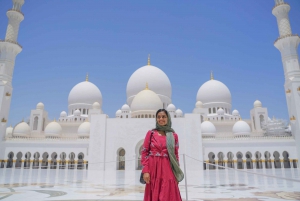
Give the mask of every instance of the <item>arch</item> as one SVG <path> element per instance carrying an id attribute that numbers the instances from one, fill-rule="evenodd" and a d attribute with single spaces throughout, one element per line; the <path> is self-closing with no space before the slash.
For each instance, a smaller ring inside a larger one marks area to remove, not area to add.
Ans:
<path id="1" fill-rule="evenodd" d="M 211 108 L 209 108 L 209 114 L 211 114 Z"/>
<path id="2" fill-rule="evenodd" d="M 72 152 L 69 154 L 68 169 L 74 169 L 75 167 L 75 154 L 76 153 Z"/>
<path id="3" fill-rule="evenodd" d="M 227 167 L 232 168 L 234 168 L 234 162 L 233 157 L 234 159 L 234 154 L 232 152 L 228 152 L 227 155 L 228 160 L 227 163 Z"/>
<path id="4" fill-rule="evenodd" d="M 30 152 L 26 152 L 25 156 L 24 167 L 24 168 L 28 168 L 26 169 L 30 168 L 30 163 L 31 153 Z"/>
<path id="5" fill-rule="evenodd" d="M 209 170 L 213 170 L 217 168 L 214 166 L 215 162 L 215 154 L 212 152 L 211 151 L 208 155 L 210 165 L 209 163 Z M 211 165 L 212 164 L 214 165 Z"/>
<path id="6" fill-rule="evenodd" d="M 216 113 L 216 108 L 213 108 L 213 113 Z"/>
<path id="7" fill-rule="evenodd" d="M 237 169 L 244 169 L 243 156 L 244 155 L 240 152 L 237 152 L 236 157 L 237 155 Z"/>
<path id="8" fill-rule="evenodd" d="M 264 154 L 265 158 L 265 168 L 267 169 L 271 169 L 272 167 L 271 158 L 270 160 L 271 155 L 267 150 Z"/>
<path id="9" fill-rule="evenodd" d="M 259 116 L 260 122 L 260 127 L 262 127 L 262 125 L 265 120 L 264 121 L 264 116 L 262 114 Z"/>
<path id="10" fill-rule="evenodd" d="M 66 165 L 66 153 L 64 152 L 63 151 L 60 155 L 59 169 L 65 169 Z"/>
<path id="11" fill-rule="evenodd" d="M 42 160 L 41 169 L 47 169 L 48 167 L 48 158 L 49 156 L 47 152 L 44 152 L 42 156 Z"/>
<path id="12" fill-rule="evenodd" d="M 1 159 L 0 168 L 4 168 L 5 166 L 5 162 L 6 161 L 2 160 Z"/>
<path id="13" fill-rule="evenodd" d="M 39 152 L 35 152 L 33 156 L 34 160 L 33 158 L 32 167 L 34 169 L 38 169 L 39 167 L 39 160 L 40 156 Z"/>
<path id="14" fill-rule="evenodd" d="M 83 114 L 87 113 L 86 112 L 86 109 L 83 109 Z"/>
<path id="15" fill-rule="evenodd" d="M 22 164 L 22 156 L 23 156 L 22 152 L 18 152 L 16 156 L 17 157 L 15 165 L 15 168 L 21 168 Z"/>
<path id="16" fill-rule="evenodd" d="M 78 155 L 78 158 L 77 169 L 84 169 L 84 155 L 81 151 Z"/>
<path id="17" fill-rule="evenodd" d="M 140 170 L 142 169 L 141 158 L 141 147 L 142 147 L 144 142 L 144 138 L 142 139 L 140 139 L 137 143 L 136 141 L 135 152 L 136 160 L 135 164 L 135 168 L 136 170 Z"/>
<path id="18" fill-rule="evenodd" d="M 148 118 L 148 116 L 149 115 L 145 114 L 145 118 Z"/>
<path id="19" fill-rule="evenodd" d="M 246 168 L 249 169 L 253 169 L 253 168 L 252 153 L 248 151 L 248 153 L 247 151 L 245 157 L 246 155 Z"/>
<path id="20" fill-rule="evenodd" d="M 204 120 L 204 119 L 203 115 L 200 115 L 200 122 L 201 124 Z"/>
<path id="21" fill-rule="evenodd" d="M 142 113 L 141 118 L 144 118 L 144 115 Z"/>
<path id="22" fill-rule="evenodd" d="M 224 156 L 223 152 L 219 152 L 217 156 L 218 156 L 218 164 L 219 166 L 223 166 L 224 167 L 225 165 L 224 160 Z M 220 167 L 217 168 L 220 169 L 225 169 L 221 167 Z"/>
<path id="23" fill-rule="evenodd" d="M 13 161 L 14 153 L 13 152 L 9 152 L 8 156 L 7 165 L 6 163 L 6 168 L 12 168 L 13 166 Z"/>
<path id="24" fill-rule="evenodd" d="M 138 159 L 138 163 L 137 170 L 142 170 L 141 158 L 141 154 L 143 145 L 141 145 L 139 149 Z"/>
<path id="25" fill-rule="evenodd" d="M 125 150 L 124 148 L 120 148 L 118 151 L 117 159 L 118 157 L 117 164 L 117 170 L 125 170 Z"/>
<path id="26" fill-rule="evenodd" d="M 56 169 L 57 167 L 57 154 L 58 153 L 54 152 L 51 154 L 51 158 L 50 169 Z"/>
<path id="27" fill-rule="evenodd" d="M 280 155 L 278 151 L 276 151 L 273 153 L 274 159 L 274 168 L 281 168 L 281 166 Z"/>
<path id="28" fill-rule="evenodd" d="M 284 159 L 283 160 L 284 168 L 291 168 L 290 160 L 289 157 L 289 153 L 286 151 L 284 151 L 283 154 L 282 153 Z"/>
<path id="29" fill-rule="evenodd" d="M 256 169 L 262 169 L 263 168 L 262 165 L 261 153 L 258 151 L 255 152 L 256 164 Z"/>
<path id="30" fill-rule="evenodd" d="M 33 130 L 37 130 L 38 124 L 38 118 L 37 115 L 34 119 L 33 128 Z"/>

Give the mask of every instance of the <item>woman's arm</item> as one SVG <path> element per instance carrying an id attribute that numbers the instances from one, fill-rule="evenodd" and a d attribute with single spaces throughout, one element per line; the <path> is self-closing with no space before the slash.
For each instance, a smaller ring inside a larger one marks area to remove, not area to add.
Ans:
<path id="1" fill-rule="evenodd" d="M 149 130 L 146 135 L 141 152 L 141 162 L 143 166 L 142 173 L 149 173 L 148 161 L 149 159 L 148 160 L 149 155 L 150 141 L 152 131 L 150 130 Z"/>

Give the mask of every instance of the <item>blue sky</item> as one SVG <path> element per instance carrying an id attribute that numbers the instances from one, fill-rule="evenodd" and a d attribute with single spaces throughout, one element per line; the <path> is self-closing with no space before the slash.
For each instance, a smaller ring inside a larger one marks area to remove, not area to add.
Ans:
<path id="1" fill-rule="evenodd" d="M 103 111 L 111 117 L 115 117 L 115 113 L 126 101 L 126 88 L 127 82 L 132 73 L 140 67 L 147 64 L 147 56 L 151 53 L 151 64 L 160 68 L 168 75 L 172 85 L 172 102 L 185 113 L 191 113 L 195 104 L 197 91 L 204 82 L 208 81 L 212 69 L 215 79 L 227 85 L 232 95 L 232 109 L 238 109 L 243 119 L 249 119 L 253 102 L 258 98 L 267 109 L 270 117 L 274 116 L 278 118 L 288 119 L 287 109 L 283 85 L 284 78 L 280 52 L 272 45 L 279 35 L 275 16 L 271 12 L 274 5 L 274 0 L 255 1 L 221 0 L 161 1 L 157 0 L 135 1 L 99 1 L 93 0 L 77 1 L 71 0 L 31 1 L 27 0 L 22 8 L 25 18 L 20 27 L 18 42 L 23 46 L 23 50 L 16 59 L 13 81 L 13 93 L 9 120 L 9 124 L 14 125 L 30 115 L 30 110 L 35 108 L 39 101 L 44 103 L 50 119 L 58 118 L 61 111 L 68 110 L 68 95 L 73 86 L 84 80 L 87 72 L 89 73 L 89 80 L 100 88 L 103 98 Z M 300 33 L 300 0 L 285 0 L 291 5 L 290 18 L 293 33 Z M 0 1 L 0 38 L 4 38 L 8 21 L 5 12 L 13 6 L 11 0 Z"/>

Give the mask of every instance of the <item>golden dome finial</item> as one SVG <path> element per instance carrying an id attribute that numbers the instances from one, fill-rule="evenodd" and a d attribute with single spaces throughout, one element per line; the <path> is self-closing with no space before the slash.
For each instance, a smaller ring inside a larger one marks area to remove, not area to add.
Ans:
<path id="1" fill-rule="evenodd" d="M 146 86 L 145 90 L 149 90 L 148 86 L 148 82 L 146 82 Z"/>
<path id="2" fill-rule="evenodd" d="M 87 72 L 86 78 L 86 82 L 88 82 L 88 74 Z"/>
<path id="3" fill-rule="evenodd" d="M 148 54 L 148 65 L 152 65 L 150 63 L 150 54 Z"/>
<path id="4" fill-rule="evenodd" d="M 56 119 L 54 118 L 53 122 L 56 122 Z"/>
<path id="5" fill-rule="evenodd" d="M 210 78 L 212 80 L 214 80 L 213 73 L 213 71 L 211 71 Z"/>

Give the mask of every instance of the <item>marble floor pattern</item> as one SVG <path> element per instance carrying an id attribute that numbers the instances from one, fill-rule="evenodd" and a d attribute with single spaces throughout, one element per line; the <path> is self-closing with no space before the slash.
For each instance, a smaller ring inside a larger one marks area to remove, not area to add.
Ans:
<path id="1" fill-rule="evenodd" d="M 139 183 L 140 171 L 136 170 L 132 171 L 94 171 L 90 170 L 48 169 L 15 169 L 5 168 L 0 170 L 0 200 L 9 201 L 33 201 L 44 200 L 69 201 L 74 200 L 78 201 L 131 200 L 143 200 L 144 185 Z M 187 171 L 187 188 L 188 200 L 193 201 L 230 201 L 234 200 L 239 201 L 268 201 L 291 200 L 300 200 L 300 169 L 267 169 L 260 170 L 256 169 L 239 171 L 235 170 L 218 170 L 192 171 Z M 183 200 L 186 200 L 186 194 L 185 181 L 182 181 L 179 186 Z"/>

